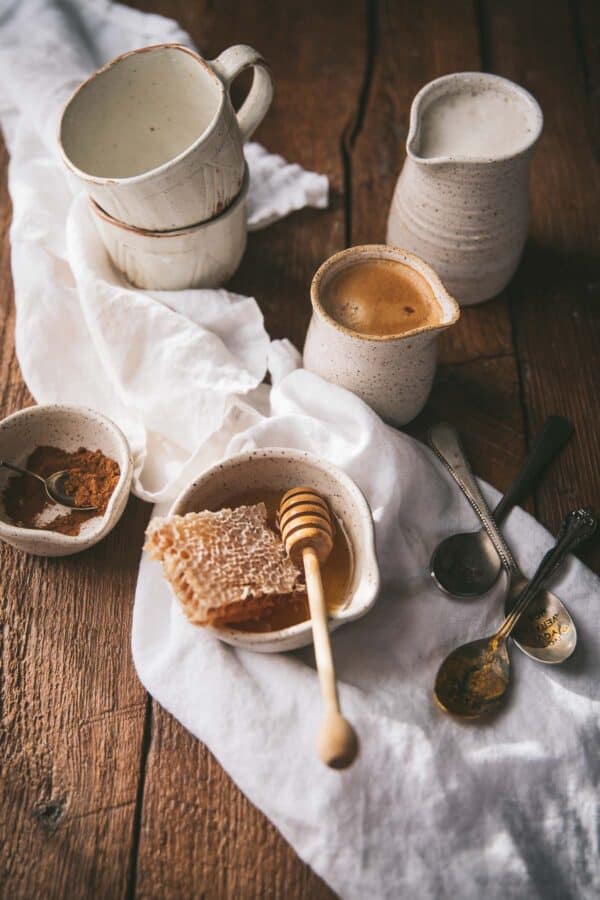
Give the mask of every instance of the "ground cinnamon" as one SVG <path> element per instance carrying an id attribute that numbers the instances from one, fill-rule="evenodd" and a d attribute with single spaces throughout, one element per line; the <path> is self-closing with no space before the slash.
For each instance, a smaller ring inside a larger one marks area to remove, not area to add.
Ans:
<path id="1" fill-rule="evenodd" d="M 29 476 L 20 475 L 10 479 L 3 495 L 4 510 L 16 525 L 53 531 L 72 536 L 77 535 L 83 524 L 92 518 L 103 515 L 120 476 L 120 470 L 117 463 L 103 454 L 100 450 L 90 451 L 83 447 L 74 452 L 68 452 L 52 446 L 39 446 L 30 455 L 24 467 L 46 478 L 59 470 L 69 470 L 63 485 L 66 492 L 74 497 L 77 505 L 98 507 L 94 510 L 86 511 L 74 509 L 51 518 L 52 511 L 65 509 L 49 499 L 41 482 Z"/>

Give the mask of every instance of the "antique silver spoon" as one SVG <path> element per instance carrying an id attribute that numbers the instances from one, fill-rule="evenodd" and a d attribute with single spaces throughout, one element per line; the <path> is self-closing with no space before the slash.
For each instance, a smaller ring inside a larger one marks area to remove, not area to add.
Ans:
<path id="1" fill-rule="evenodd" d="M 83 511 L 91 511 L 98 508 L 95 506 L 83 506 L 77 505 L 73 496 L 64 490 L 64 479 L 70 474 L 68 470 L 61 470 L 51 474 L 47 479 L 34 472 L 15 465 L 0 459 L 0 467 L 6 468 L 25 475 L 35 478 L 43 484 L 47 495 L 50 500 L 66 507 L 77 509 Z"/>
<path id="2" fill-rule="evenodd" d="M 455 429 L 443 422 L 433 427 L 429 435 L 429 442 L 435 453 L 444 464 L 464 494 L 481 521 L 489 540 L 479 546 L 483 552 L 471 566 L 482 570 L 481 582 L 494 584 L 499 558 L 508 575 L 509 580 L 504 610 L 509 611 L 528 582 L 519 568 L 510 549 L 496 524 L 487 504 L 471 471 Z M 519 649 L 534 659 L 546 663 L 559 663 L 568 658 L 574 651 L 577 640 L 575 625 L 568 611 L 560 599 L 549 591 L 542 591 L 512 635 Z M 433 559 L 431 568 L 435 582 L 448 593 L 460 597 L 465 596 L 461 574 L 470 565 L 462 563 L 454 569 L 448 565 L 440 572 Z"/>
<path id="3" fill-rule="evenodd" d="M 442 540 L 432 555 L 430 567 L 432 576 L 442 590 L 464 599 L 477 598 L 492 588 L 502 569 L 501 559 L 495 551 L 484 528 L 478 531 L 454 534 Z M 509 513 L 529 492 L 543 470 L 557 455 L 572 435 L 574 429 L 567 420 L 558 416 L 550 416 L 545 422 L 531 449 L 524 465 L 511 487 L 501 499 L 493 513 L 495 523 L 499 526 Z"/>
<path id="4" fill-rule="evenodd" d="M 434 690 L 435 699 L 444 711 L 463 717 L 475 718 L 496 708 L 505 696 L 510 680 L 510 660 L 508 650 L 508 639 L 536 595 L 551 577 L 570 551 L 594 532 L 597 522 L 590 509 L 578 509 L 567 516 L 554 546 L 544 556 L 535 574 L 518 598 L 513 608 L 497 631 L 489 637 L 468 643 L 456 649 L 444 660 L 437 673 Z M 560 646 L 553 649 L 561 657 Z"/>

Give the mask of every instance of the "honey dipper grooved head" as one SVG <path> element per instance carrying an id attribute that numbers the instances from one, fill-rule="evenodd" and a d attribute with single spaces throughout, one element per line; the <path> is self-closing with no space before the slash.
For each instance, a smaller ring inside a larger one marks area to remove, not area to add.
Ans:
<path id="1" fill-rule="evenodd" d="M 316 491 L 309 487 L 299 487 L 289 490 L 281 499 L 277 515 L 278 523 L 286 551 L 294 562 L 301 563 L 303 550 L 308 546 L 314 549 L 321 564 L 325 562 L 333 547 L 334 526 L 328 504 Z"/>

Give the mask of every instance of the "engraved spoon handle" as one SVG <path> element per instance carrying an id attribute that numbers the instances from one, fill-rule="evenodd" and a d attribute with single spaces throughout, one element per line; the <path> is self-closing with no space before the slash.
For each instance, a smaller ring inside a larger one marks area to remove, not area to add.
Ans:
<path id="1" fill-rule="evenodd" d="M 515 605 L 496 633 L 499 638 L 508 637 L 517 624 L 529 604 L 550 579 L 569 553 L 580 543 L 592 535 L 597 525 L 597 520 L 592 511 L 586 508 L 580 508 L 569 513 L 564 521 L 554 546 L 543 557 L 534 575 L 520 596 Z"/>
<path id="2" fill-rule="evenodd" d="M 513 576 L 518 574 L 518 568 L 512 553 L 496 525 L 492 514 L 471 471 L 456 431 L 453 427 L 446 423 L 438 423 L 431 428 L 429 434 L 429 444 L 452 476 L 475 511 L 509 575 Z"/>
<path id="3" fill-rule="evenodd" d="M 507 492 L 500 500 L 493 513 L 496 523 L 500 524 L 512 509 L 529 493 L 544 470 L 555 458 L 569 440 L 573 433 L 573 426 L 567 419 L 554 415 L 548 417 L 544 423 L 531 448 L 523 467 Z"/>

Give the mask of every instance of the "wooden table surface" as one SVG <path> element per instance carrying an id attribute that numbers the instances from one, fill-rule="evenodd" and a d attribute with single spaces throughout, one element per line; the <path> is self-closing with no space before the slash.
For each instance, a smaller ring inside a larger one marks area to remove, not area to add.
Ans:
<path id="1" fill-rule="evenodd" d="M 600 504 L 598 371 L 600 338 L 600 273 L 598 265 L 599 5 L 596 0 L 565 2 L 430 0 L 279 2 L 140 0 L 138 7 L 176 17 L 209 59 L 232 43 L 249 43 L 262 51 L 272 67 L 276 88 L 275 102 L 257 136 L 267 147 L 331 179 L 331 203 L 328 211 L 305 211 L 250 237 L 248 251 L 232 288 L 257 297 L 272 337 L 288 337 L 301 347 L 309 316 L 308 289 L 312 274 L 325 257 L 350 244 L 384 241 L 387 210 L 403 158 L 411 98 L 426 81 L 450 71 L 481 69 L 510 77 L 528 88 L 541 103 L 547 124 L 533 164 L 530 241 L 517 276 L 500 298 L 464 311 L 459 326 L 443 337 L 437 382 L 426 410 L 408 430 L 421 437 L 428 421 L 440 415 L 459 426 L 478 474 L 505 490 L 546 415 L 561 412 L 573 421 L 577 435 L 550 471 L 529 507 L 554 532 L 568 509 L 582 502 Z M 6 897 L 84 897 L 325 898 L 332 893 L 297 857 L 276 830 L 241 794 L 209 753 L 147 695 L 135 675 L 130 650 L 132 603 L 143 533 L 151 508 L 132 497 L 121 523 L 101 545 L 76 557 L 54 560 L 32 558 L 0 545 L 2 673 L 1 691 L 0 892 Z M 1 412 L 3 416 L 33 402 L 22 381 L 13 348 L 14 313 L 8 231 L 12 212 L 4 178 L 1 197 Z M 599 541 L 581 551 L 583 560 L 599 569 Z"/>

